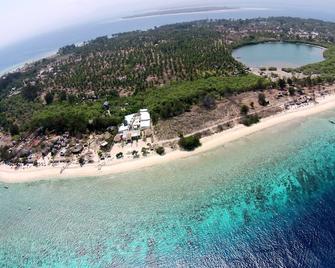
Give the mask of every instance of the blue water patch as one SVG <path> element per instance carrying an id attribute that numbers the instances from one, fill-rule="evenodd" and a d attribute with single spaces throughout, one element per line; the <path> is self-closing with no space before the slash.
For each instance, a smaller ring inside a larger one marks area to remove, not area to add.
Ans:
<path id="1" fill-rule="evenodd" d="M 259 133 L 199 156 L 139 172 L 109 177 L 68 181 L 49 181 L 12 185 L 7 190 L 0 184 L 0 267 L 147 267 L 176 267 L 334 267 L 335 217 L 335 128 L 328 120 L 335 117 L 335 112 L 330 112 L 319 116 L 294 122 Z"/>
<path id="2" fill-rule="evenodd" d="M 239 61 L 240 61 L 249 67 L 276 67 L 280 68 L 285 67 L 289 67 L 294 68 L 303 66 L 309 64 L 320 62 L 324 60 L 323 54 L 325 50 L 321 47 L 298 43 L 298 44 L 293 43 L 279 42 L 267 42 L 269 43 L 254 44 L 241 47 L 233 51 L 233 56 Z"/>

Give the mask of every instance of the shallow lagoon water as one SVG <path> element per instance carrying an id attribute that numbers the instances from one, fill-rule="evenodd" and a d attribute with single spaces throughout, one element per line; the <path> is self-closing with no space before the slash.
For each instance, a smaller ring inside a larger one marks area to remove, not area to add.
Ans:
<path id="1" fill-rule="evenodd" d="M 323 61 L 324 59 L 323 54 L 326 49 L 319 47 L 306 44 L 298 43 L 272 42 L 263 43 L 243 46 L 233 51 L 233 56 L 239 61 L 243 63 L 249 67 L 279 67 L 277 68 L 287 67 L 294 68 L 303 66 L 309 64 Z"/>
<path id="2" fill-rule="evenodd" d="M 306 119 L 292 122 L 257 133 L 207 153 L 181 161 L 132 173 L 106 177 L 77 179 L 64 181 L 49 181 L 12 185 L 7 190 L 0 185 L 0 267 L 143 267 L 147 266 L 172 267 L 334 267 L 335 217 L 335 128 L 328 120 L 335 118 L 335 112 L 329 112 Z"/>

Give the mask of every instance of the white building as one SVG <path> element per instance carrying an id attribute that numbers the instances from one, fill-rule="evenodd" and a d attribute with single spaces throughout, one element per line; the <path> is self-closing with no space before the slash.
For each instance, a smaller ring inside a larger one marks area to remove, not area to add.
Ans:
<path id="1" fill-rule="evenodd" d="M 147 129 L 151 129 L 152 124 L 150 114 L 147 109 L 142 109 L 137 113 L 131 114 L 125 116 L 123 124 L 119 127 L 118 131 L 122 136 L 124 140 L 128 140 L 130 138 L 135 139 L 140 138 L 141 134 L 141 132 Z"/>
<path id="2" fill-rule="evenodd" d="M 150 129 L 151 127 L 151 118 L 149 113 L 147 109 L 141 109 L 140 112 L 140 128 L 141 130 Z"/>

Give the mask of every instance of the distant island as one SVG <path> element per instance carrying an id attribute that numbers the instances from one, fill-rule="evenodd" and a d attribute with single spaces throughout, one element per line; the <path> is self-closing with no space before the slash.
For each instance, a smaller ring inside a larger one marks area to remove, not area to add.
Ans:
<path id="1" fill-rule="evenodd" d="M 124 17 L 121 19 L 130 19 L 148 17 L 152 16 L 169 15 L 186 14 L 203 12 L 222 11 L 239 9 L 240 8 L 224 7 L 200 7 L 196 8 L 190 8 L 170 9 L 154 11 L 140 14 L 138 14 Z"/>

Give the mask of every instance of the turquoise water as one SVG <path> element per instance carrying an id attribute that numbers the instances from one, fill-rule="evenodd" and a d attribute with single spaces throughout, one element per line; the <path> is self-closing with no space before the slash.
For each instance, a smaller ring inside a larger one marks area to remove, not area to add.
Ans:
<path id="1" fill-rule="evenodd" d="M 254 45 L 250 45 L 244 46 L 233 51 L 233 55 L 236 59 L 240 61 L 249 67 L 278 67 L 280 68 L 285 67 L 289 67 L 294 68 L 313 63 L 319 62 L 324 60 L 323 53 L 324 49 L 320 47 L 303 44 L 299 44 L 280 42 L 272 42 L 268 43 L 263 43 Z"/>
<path id="2" fill-rule="evenodd" d="M 327 120 L 335 118 L 335 111 L 289 123 L 258 133 L 199 156 L 138 172 L 108 177 L 76 179 L 68 181 L 49 181 L 12 185 L 7 190 L 0 183 L 0 267 L 189 267 L 308 267 L 333 267 L 335 232 L 335 198 L 333 194 L 335 187 L 335 127 Z"/>

